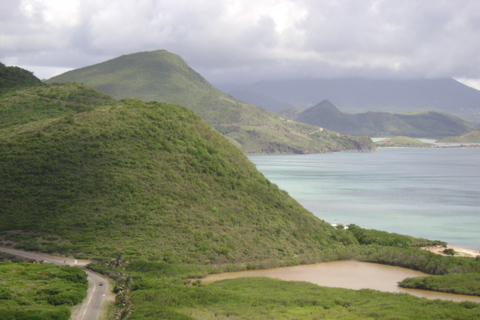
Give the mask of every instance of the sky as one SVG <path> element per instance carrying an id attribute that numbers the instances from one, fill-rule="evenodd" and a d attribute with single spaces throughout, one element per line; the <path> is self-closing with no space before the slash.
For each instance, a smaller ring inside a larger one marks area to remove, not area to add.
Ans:
<path id="1" fill-rule="evenodd" d="M 480 89 L 480 1 L 474 0 L 155 0 L 0 0 L 0 62 L 9 66 L 17 66 L 33 71 L 38 78 L 45 79 L 69 70 L 102 62 L 125 54 L 163 49 L 179 55 L 195 70 L 214 84 L 248 84 L 263 80 L 313 78 L 366 78 L 383 79 L 454 78 Z"/>

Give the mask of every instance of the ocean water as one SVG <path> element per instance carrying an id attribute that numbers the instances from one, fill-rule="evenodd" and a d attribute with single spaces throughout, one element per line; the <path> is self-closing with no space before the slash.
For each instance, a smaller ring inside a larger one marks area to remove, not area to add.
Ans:
<path id="1" fill-rule="evenodd" d="M 374 152 L 346 152 L 326 154 L 296 155 L 252 155 L 248 157 L 268 179 L 287 192 L 307 209 L 321 219 L 333 224 L 337 222 L 346 225 L 353 223 L 368 229 L 375 229 L 429 239 L 445 241 L 451 245 L 471 249 L 480 250 L 480 149 L 438 148 L 387 148 Z"/>

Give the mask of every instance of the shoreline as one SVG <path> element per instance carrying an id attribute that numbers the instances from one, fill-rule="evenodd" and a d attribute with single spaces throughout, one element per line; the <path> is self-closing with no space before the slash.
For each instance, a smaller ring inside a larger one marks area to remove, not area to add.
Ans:
<path id="1" fill-rule="evenodd" d="M 450 256 L 441 252 L 446 249 L 453 249 L 455 252 L 454 256 L 457 257 L 471 257 L 475 258 L 479 256 L 480 256 L 480 251 L 471 249 L 466 249 L 454 246 L 447 245 L 447 247 L 446 248 L 442 246 L 436 246 L 422 247 L 422 249 L 431 252 L 445 256 Z"/>

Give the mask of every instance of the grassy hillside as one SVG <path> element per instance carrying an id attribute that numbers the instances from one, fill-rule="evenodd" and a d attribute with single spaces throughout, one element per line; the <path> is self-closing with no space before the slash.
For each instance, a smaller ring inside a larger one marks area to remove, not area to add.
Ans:
<path id="1" fill-rule="evenodd" d="M 0 94 L 16 88 L 26 87 L 39 86 L 43 84 L 38 78 L 34 76 L 32 72 L 28 71 L 18 67 L 8 67 L 1 63 L 0 64 Z"/>
<path id="2" fill-rule="evenodd" d="M 71 315 L 70 307 L 80 303 L 85 299 L 88 286 L 87 277 L 84 271 L 80 269 L 67 266 L 44 265 L 28 263 L 18 263 L 2 262 L 0 265 L 0 314 L 2 319 L 33 319 L 56 320 L 69 320 Z"/>
<path id="3" fill-rule="evenodd" d="M 127 256 L 145 256 L 172 261 L 204 263 L 238 262 L 288 258 L 316 253 L 324 247 L 338 242 L 339 232 L 304 209 L 284 192 L 268 181 L 241 152 L 187 108 L 159 103 L 145 103 L 138 100 L 126 100 L 118 105 L 70 115 L 56 120 L 40 121 L 26 125 L 21 131 L 16 127 L 2 130 L 0 142 L 0 218 L 3 222 L 0 226 L 5 245 L 11 241 L 24 249 L 69 253 L 79 257 L 111 257 L 121 253 Z M 343 234 L 345 243 L 355 242 L 354 238 Z M 8 134 L 12 131 L 22 132 L 18 134 Z"/>
<path id="4" fill-rule="evenodd" d="M 433 145 L 431 144 L 422 142 L 416 139 L 408 137 L 402 136 L 396 136 L 398 137 L 389 138 L 385 140 L 376 143 L 377 147 L 428 147 Z"/>
<path id="5" fill-rule="evenodd" d="M 441 137 L 468 132 L 474 127 L 464 120 L 448 114 L 436 112 L 426 112 L 406 114 L 401 114 L 382 112 L 371 112 L 355 114 L 349 114 L 341 112 L 329 101 L 326 100 L 313 107 L 307 109 L 289 110 L 283 110 L 278 113 L 297 121 L 315 125 L 339 132 L 343 134 L 377 136 L 395 136 L 400 135 L 414 137 Z"/>
<path id="6" fill-rule="evenodd" d="M 92 88 L 83 85 L 72 83 L 65 84 L 41 85 L 29 88 L 19 88 L 12 90 L 0 95 L 0 129 L 7 128 L 18 125 L 36 121 L 56 118 L 71 114 L 87 111 L 99 106 L 108 105 L 117 103 L 112 98 Z"/>
<path id="7" fill-rule="evenodd" d="M 62 82 L 79 82 L 93 87 L 117 99 L 128 98 L 136 98 L 146 101 L 157 101 L 187 106 L 193 110 L 217 130 L 235 142 L 246 153 L 305 153 L 350 150 L 373 150 L 374 146 L 369 139 L 353 137 L 339 137 L 336 132 L 320 131 L 315 127 L 281 120 L 276 114 L 236 99 L 216 89 L 200 75 L 188 66 L 181 57 L 163 50 L 137 53 L 123 56 L 98 64 L 71 71 L 49 79 L 47 83 Z"/>
<path id="8" fill-rule="evenodd" d="M 438 141 L 439 142 L 452 143 L 480 143 L 480 126 L 478 126 L 471 131 L 465 134 L 458 136 L 445 137 Z"/>

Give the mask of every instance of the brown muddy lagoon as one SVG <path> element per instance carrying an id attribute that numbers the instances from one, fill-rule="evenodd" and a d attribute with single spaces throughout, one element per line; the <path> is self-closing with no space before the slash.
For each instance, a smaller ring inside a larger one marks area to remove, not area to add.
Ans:
<path id="1" fill-rule="evenodd" d="M 321 286 L 360 290 L 358 289 L 371 289 L 388 292 L 401 293 L 407 293 L 419 297 L 456 301 L 471 301 L 480 303 L 480 297 L 434 292 L 432 291 L 402 288 L 398 286 L 398 282 L 408 277 L 425 276 L 429 274 L 404 268 L 371 263 L 352 261 L 338 261 L 332 262 L 270 269 L 220 273 L 210 275 L 201 280 L 203 285 L 222 280 L 244 277 L 268 277 L 288 281 L 304 281 L 313 283 Z"/>

